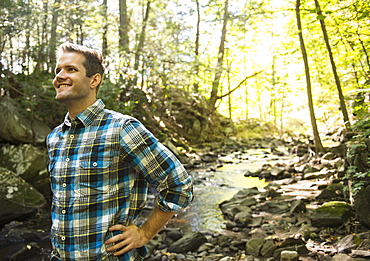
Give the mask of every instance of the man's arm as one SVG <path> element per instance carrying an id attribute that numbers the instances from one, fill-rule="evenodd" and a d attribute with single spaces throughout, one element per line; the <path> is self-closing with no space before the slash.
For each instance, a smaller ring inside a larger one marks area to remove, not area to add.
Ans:
<path id="1" fill-rule="evenodd" d="M 163 228 L 176 212 L 171 211 L 167 212 L 161 210 L 157 207 L 154 207 L 153 211 L 145 222 L 140 228 L 134 225 L 127 226 L 119 225 L 115 225 L 109 228 L 110 231 L 120 230 L 122 233 L 111 238 L 106 241 L 105 240 L 105 244 L 109 244 L 121 241 L 112 246 L 107 249 L 108 253 L 109 251 L 120 250 L 113 254 L 117 256 L 121 255 L 130 250 L 144 246 L 147 243 Z"/>

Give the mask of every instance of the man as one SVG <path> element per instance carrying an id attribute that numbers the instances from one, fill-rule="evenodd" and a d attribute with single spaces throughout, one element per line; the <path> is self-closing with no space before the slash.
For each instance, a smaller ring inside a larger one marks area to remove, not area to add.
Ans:
<path id="1" fill-rule="evenodd" d="M 103 78 L 104 68 L 102 56 L 96 50 L 68 43 L 60 46 L 57 55 L 57 63 L 53 82 L 56 93 L 56 99 L 66 105 L 68 109 L 64 122 L 53 130 L 48 136 L 47 141 L 52 192 L 53 192 L 51 237 L 53 248 L 51 260 L 142 260 L 146 253 L 145 244 L 159 232 L 176 211 L 184 209 L 192 201 L 192 180 L 176 157 L 165 147 L 136 119 L 104 108 L 103 102 L 96 97 Z M 156 197 L 154 210 L 141 227 L 137 227 L 134 222 L 144 206 L 149 184 L 154 184 L 158 192 Z"/>

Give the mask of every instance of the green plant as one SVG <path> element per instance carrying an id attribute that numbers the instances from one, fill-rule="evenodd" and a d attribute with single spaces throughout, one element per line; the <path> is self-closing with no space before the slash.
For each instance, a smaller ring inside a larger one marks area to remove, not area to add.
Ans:
<path id="1" fill-rule="evenodd" d="M 343 179 L 346 181 L 351 181 L 351 189 L 349 192 L 354 196 L 367 184 L 370 179 L 370 156 L 368 150 L 367 140 L 370 134 L 370 119 L 364 119 L 356 122 L 353 127 L 353 130 L 356 134 L 350 142 L 347 142 L 347 155 L 346 159 L 349 164 L 349 166 Z M 346 188 L 347 192 L 350 188 Z"/>

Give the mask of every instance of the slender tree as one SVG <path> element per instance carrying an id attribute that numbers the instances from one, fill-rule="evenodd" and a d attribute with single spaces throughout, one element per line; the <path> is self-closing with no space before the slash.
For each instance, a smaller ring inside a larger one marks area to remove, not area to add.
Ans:
<path id="1" fill-rule="evenodd" d="M 49 64 L 51 65 L 49 68 L 50 72 L 54 70 L 55 66 L 55 59 L 56 61 L 55 53 L 57 41 L 57 29 L 59 13 L 61 2 L 61 0 L 55 0 L 54 3 L 52 10 L 51 30 L 50 34 L 49 47 Z"/>
<path id="2" fill-rule="evenodd" d="M 220 44 L 218 52 L 217 63 L 214 78 L 212 84 L 212 88 L 210 97 L 209 101 L 211 112 L 213 112 L 216 108 L 216 101 L 221 98 L 218 95 L 220 81 L 223 71 L 223 63 L 225 52 L 225 44 L 227 31 L 227 27 L 229 19 L 229 13 L 228 8 L 229 4 L 228 0 L 225 0 L 224 9 L 223 20 L 223 24 L 221 34 Z"/>
<path id="3" fill-rule="evenodd" d="M 129 41 L 128 30 L 129 32 L 127 5 L 127 0 L 119 0 L 119 48 L 120 52 L 122 52 L 129 53 L 130 49 L 129 48 Z"/>
<path id="4" fill-rule="evenodd" d="M 305 45 L 303 36 L 301 20 L 300 11 L 300 0 L 296 0 L 296 10 L 295 8 L 298 31 L 300 46 L 304 63 L 306 82 L 308 101 L 311 121 L 312 131 L 313 129 L 314 143 L 317 154 L 318 152 L 322 152 L 324 151 L 319 134 L 317 127 L 316 119 L 314 109 L 312 94 L 311 82 L 310 77 L 310 72 L 308 62 L 308 58 Z"/>
<path id="5" fill-rule="evenodd" d="M 108 41 L 108 0 L 103 0 L 102 6 L 101 7 L 103 20 L 103 24 L 102 43 L 102 51 L 103 57 L 107 57 L 109 56 Z"/>
<path id="6" fill-rule="evenodd" d="M 144 46 L 146 33 L 146 30 L 149 18 L 149 15 L 151 7 L 151 0 L 148 0 L 146 5 L 145 14 L 143 20 L 142 26 L 138 41 L 136 50 L 135 52 L 134 69 L 136 72 L 139 68 L 139 65 L 141 60 Z M 132 86 L 135 86 L 137 83 L 138 77 L 137 73 L 133 79 Z"/>
<path id="7" fill-rule="evenodd" d="M 335 80 L 336 86 L 338 91 L 340 106 L 343 115 L 343 119 L 346 127 L 350 129 L 350 123 L 344 98 L 342 91 L 340 80 L 338 75 L 337 70 L 332 51 L 331 46 L 329 41 L 329 37 L 326 29 L 325 20 L 324 22 L 325 17 L 322 13 L 322 11 L 318 0 L 314 0 L 315 2 L 316 10 L 321 27 L 324 39 L 329 56 L 331 65 Z"/>
<path id="8" fill-rule="evenodd" d="M 195 57 L 194 75 L 196 80 L 194 81 L 193 88 L 194 92 L 198 93 L 199 91 L 199 84 L 197 81 L 197 79 L 199 75 L 199 56 L 200 36 L 200 24 L 201 20 L 200 11 L 200 7 L 199 0 L 195 0 L 196 4 L 196 9 L 197 19 L 196 28 L 195 47 L 194 51 Z"/>

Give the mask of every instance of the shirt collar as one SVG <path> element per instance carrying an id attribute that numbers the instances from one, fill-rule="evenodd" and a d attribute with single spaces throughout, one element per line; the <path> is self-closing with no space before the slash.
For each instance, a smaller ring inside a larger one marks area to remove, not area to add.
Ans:
<path id="1" fill-rule="evenodd" d="M 82 123 L 85 127 L 90 125 L 96 118 L 99 113 L 104 109 L 105 105 L 102 100 L 98 99 L 99 100 L 96 100 L 94 104 L 89 107 L 76 116 L 76 119 L 72 120 L 71 121 L 69 113 L 66 114 L 64 121 L 64 125 L 70 127 L 72 126 L 73 121 L 78 121 Z"/>

